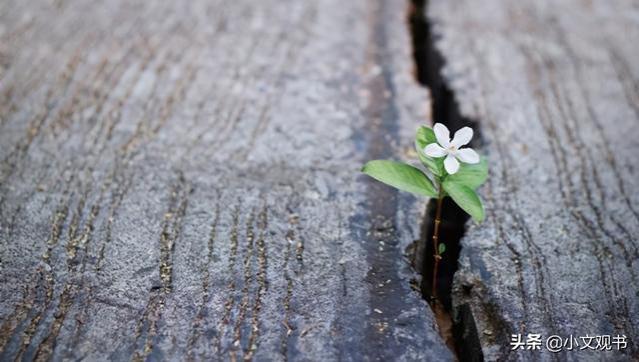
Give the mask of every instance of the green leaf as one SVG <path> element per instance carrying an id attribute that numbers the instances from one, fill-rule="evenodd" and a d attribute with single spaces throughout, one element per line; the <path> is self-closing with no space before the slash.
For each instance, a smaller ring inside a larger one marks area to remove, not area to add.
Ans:
<path id="1" fill-rule="evenodd" d="M 475 192 L 469 187 L 451 180 L 447 178 L 442 185 L 444 189 L 453 200 L 478 223 L 484 220 L 484 209 L 480 199 Z"/>
<path id="2" fill-rule="evenodd" d="M 442 243 L 440 243 L 438 247 L 438 251 L 439 255 L 443 254 L 446 250 L 446 245 Z"/>
<path id="3" fill-rule="evenodd" d="M 423 151 L 426 145 L 437 142 L 434 132 L 430 127 L 420 126 L 417 131 L 415 142 L 415 146 L 421 162 L 436 176 L 441 177 L 446 174 L 444 167 L 444 158 L 434 158 L 428 157 L 424 155 Z"/>
<path id="4" fill-rule="evenodd" d="M 382 160 L 375 160 L 367 163 L 362 169 L 363 172 L 377 180 L 399 189 L 405 191 L 424 196 L 431 197 L 436 197 L 437 193 L 432 183 L 422 171 L 410 165 L 398 162 Z"/>
<path id="5" fill-rule="evenodd" d="M 457 173 L 447 176 L 446 179 L 459 184 L 464 185 L 474 190 L 475 189 L 485 182 L 488 176 L 488 168 L 486 159 L 483 156 L 478 164 L 469 164 L 461 163 L 460 167 Z"/>

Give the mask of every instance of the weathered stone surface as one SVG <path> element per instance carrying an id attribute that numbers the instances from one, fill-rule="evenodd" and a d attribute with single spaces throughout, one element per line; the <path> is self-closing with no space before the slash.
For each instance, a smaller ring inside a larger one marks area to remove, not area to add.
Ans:
<path id="1" fill-rule="evenodd" d="M 487 360 L 522 360 L 536 358 L 543 360 L 629 360 L 639 357 L 639 251 L 639 165 L 637 161 L 639 150 L 639 48 L 635 45 L 639 35 L 639 13 L 632 1 L 466 1 L 432 0 L 428 12 L 436 45 L 446 62 L 443 76 L 456 96 L 462 116 L 477 120 L 483 139 L 482 151 L 490 158 L 491 176 L 481 192 L 486 203 L 487 221 L 479 226 L 470 226 L 464 238 L 453 298 L 458 320 L 473 317 L 482 351 Z M 510 351 L 510 334 L 540 333 L 544 336 L 626 335 L 629 344 L 625 351 L 575 351 L 552 354 L 548 352 Z"/>
<path id="2" fill-rule="evenodd" d="M 407 282 L 413 276 L 401 252 L 418 234 L 423 202 L 357 176 L 362 163 L 371 158 L 405 158 L 403 146 L 410 147 L 414 130 L 425 112 L 425 94 L 414 83 L 404 1 L 176 1 L 3 1 L 0 10 L 0 359 L 106 360 L 153 359 L 184 360 L 251 358 L 258 360 L 449 360 L 453 358 L 436 333 L 430 309 Z M 623 159 L 618 158 L 618 171 L 625 174 Z"/>

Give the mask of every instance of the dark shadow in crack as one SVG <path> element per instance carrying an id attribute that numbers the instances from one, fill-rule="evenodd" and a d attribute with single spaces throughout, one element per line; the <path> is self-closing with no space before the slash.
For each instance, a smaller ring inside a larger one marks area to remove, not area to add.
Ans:
<path id="1" fill-rule="evenodd" d="M 440 263 L 437 281 L 437 293 L 440 304 L 431 301 L 431 283 L 434 263 L 432 238 L 435 216 L 436 200 L 431 200 L 427 207 L 422 225 L 420 239 L 414 247 L 412 259 L 414 267 L 422 276 L 422 281 L 419 286 L 423 296 L 430 303 L 436 318 L 442 337 L 461 361 L 484 361 L 473 316 L 469 307 L 464 305 L 457 306 L 453 311 L 454 304 L 452 293 L 454 275 L 458 268 L 458 260 L 461 249 L 460 241 L 464 235 L 469 216 L 450 199 L 446 198 L 443 203 L 442 220 L 440 227 L 440 242 L 445 243 L 447 248 Z M 460 128 L 467 126 L 474 130 L 474 136 L 470 146 L 476 148 L 482 145 L 482 138 L 479 131 L 478 122 L 462 115 L 454 94 L 442 74 L 445 61 L 442 55 L 435 46 L 437 39 L 432 30 L 432 26 L 427 16 L 428 0 L 412 0 L 408 18 L 413 44 L 413 54 L 416 67 L 416 77 L 418 82 L 429 89 L 432 107 L 433 123 L 443 123 L 453 132 Z"/>

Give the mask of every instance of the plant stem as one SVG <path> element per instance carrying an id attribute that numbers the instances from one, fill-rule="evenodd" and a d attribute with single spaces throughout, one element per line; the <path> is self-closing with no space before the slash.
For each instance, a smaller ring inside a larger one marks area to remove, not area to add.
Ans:
<path id="1" fill-rule="evenodd" d="M 442 258 L 439 252 L 439 228 L 441 221 L 441 217 L 443 198 L 443 189 L 441 183 L 439 183 L 439 194 L 438 196 L 436 212 L 434 224 L 434 230 L 432 240 L 433 240 L 434 254 L 433 253 L 434 261 L 432 283 L 431 297 L 435 302 L 437 299 L 437 278 L 439 263 Z"/>

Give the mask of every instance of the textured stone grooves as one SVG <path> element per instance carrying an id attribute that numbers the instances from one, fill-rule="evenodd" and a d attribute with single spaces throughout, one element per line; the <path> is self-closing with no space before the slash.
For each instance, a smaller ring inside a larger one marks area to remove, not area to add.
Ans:
<path id="1" fill-rule="evenodd" d="M 442 336 L 449 347 L 455 351 L 460 360 L 483 360 L 482 353 L 473 317 L 462 305 L 456 316 L 452 316 L 452 291 L 453 277 L 458 267 L 458 258 L 461 250 L 460 241 L 465 232 L 465 225 L 470 217 L 448 198 L 444 200 L 442 212 L 442 222 L 440 226 L 440 240 L 448 246 L 439 267 L 437 295 L 444 308 L 433 307 L 433 310 Z M 454 95 L 441 73 L 445 60 L 435 47 L 435 40 L 431 32 L 431 26 L 426 16 L 428 0 L 412 0 L 409 16 L 409 22 L 412 39 L 417 81 L 428 88 L 430 92 L 433 122 L 445 124 L 452 132 L 466 125 L 474 129 L 475 135 L 471 143 L 472 148 L 482 145 L 477 122 L 462 116 Z M 420 239 L 414 249 L 413 265 L 422 275 L 420 289 L 425 299 L 430 301 L 433 261 L 432 235 L 434 224 L 436 199 L 429 202 L 422 225 Z"/>
<path id="2" fill-rule="evenodd" d="M 230 253 L 228 259 L 228 275 L 232 276 L 227 287 L 228 297 L 224 304 L 224 312 L 217 329 L 215 348 L 217 354 L 222 354 L 222 338 L 224 335 L 226 330 L 225 326 L 229 326 L 231 319 L 231 314 L 235 303 L 236 285 L 236 280 L 233 276 L 235 275 L 236 262 L 238 254 L 238 237 L 239 221 L 241 204 L 238 198 L 238 203 L 233 211 L 232 224 L 229 241 L 230 241 Z"/>
<path id="3" fill-rule="evenodd" d="M 396 214 L 398 203 L 396 191 L 373 180 L 365 180 L 367 191 L 364 209 L 368 212 L 350 220 L 352 224 L 358 224 L 370 219 L 370 229 L 358 236 L 363 240 L 363 245 L 370 249 L 366 256 L 371 267 L 366 276 L 366 281 L 377 288 L 371 292 L 371 307 L 384 313 L 372 313 L 367 324 L 366 337 L 372 346 L 388 346 L 394 343 L 385 332 L 388 327 L 388 319 L 393 318 L 402 310 L 404 301 L 385 295 L 388 291 L 382 286 L 388 284 L 393 285 L 400 282 L 395 273 L 394 262 L 402 256 L 397 251 Z M 381 1 L 372 5 L 367 16 L 368 25 L 371 30 L 367 46 L 367 61 L 379 69 L 380 75 L 371 79 L 366 86 L 370 96 L 370 102 L 366 109 L 367 126 L 358 136 L 365 140 L 367 159 L 381 159 L 391 157 L 394 152 L 388 140 L 396 141 L 398 137 L 398 112 L 392 99 L 396 98 L 396 92 L 389 66 L 390 61 L 388 31 L 385 21 L 387 13 L 397 9 L 390 8 L 389 3 Z M 382 360 L 392 359 L 390 352 L 402 347 L 396 345 L 391 348 L 376 351 Z M 384 248 L 378 246 L 384 244 Z"/>
<path id="4" fill-rule="evenodd" d="M 58 209 L 54 215 L 51 227 L 50 236 L 47 242 L 47 248 L 42 257 L 43 264 L 37 269 L 34 275 L 34 279 L 35 285 L 31 288 L 33 292 L 27 292 L 22 302 L 16 309 L 13 319 L 8 319 L 3 327 L 0 336 L 0 344 L 3 348 L 9 341 L 12 336 L 17 338 L 18 333 L 14 334 L 15 329 L 24 322 L 26 322 L 28 316 L 33 315 L 32 319 L 22 333 L 20 346 L 16 356 L 16 360 L 22 357 L 28 346 L 43 315 L 53 300 L 53 295 L 54 281 L 49 260 L 53 249 L 59 242 L 63 225 L 68 215 L 68 204 L 62 204 Z M 44 299 L 41 309 L 36 307 L 36 300 Z M 43 295 L 39 295 L 38 290 L 43 290 Z"/>
<path id="5" fill-rule="evenodd" d="M 288 229 L 286 233 L 286 248 L 284 252 L 284 260 L 283 265 L 284 275 L 287 286 L 286 294 L 283 301 L 284 313 L 282 323 L 285 329 L 285 332 L 282 337 L 281 346 L 281 354 L 286 362 L 290 353 L 288 340 L 293 332 L 293 329 L 290 323 L 291 313 L 291 300 L 293 296 L 293 287 L 294 289 L 293 279 L 290 275 L 295 273 L 294 266 L 288 266 L 291 264 L 290 260 L 291 258 L 293 245 L 301 245 L 296 238 L 296 227 L 299 223 L 299 217 L 295 214 L 289 208 Z"/>
<path id="6" fill-rule="evenodd" d="M 198 311 L 192 322 L 192 329 L 187 344 L 187 358 L 190 362 L 194 360 L 193 351 L 195 344 L 202 336 L 204 321 L 207 315 L 207 307 L 210 302 L 211 268 L 216 254 L 215 251 L 218 230 L 218 225 L 220 218 L 220 206 L 219 195 L 216 203 L 214 215 L 209 238 L 207 244 L 206 262 L 203 268 L 202 289 L 202 297 L 199 305 L 198 306 Z"/>
<path id="7" fill-rule="evenodd" d="M 139 361 L 145 360 L 151 354 L 158 331 L 158 322 L 161 318 L 165 307 L 166 298 L 173 290 L 173 254 L 175 243 L 178 240 L 188 202 L 188 198 L 192 188 L 184 178 L 183 174 L 179 173 L 177 182 L 171 191 L 169 208 L 165 215 L 160 237 L 159 284 L 152 285 L 149 295 L 149 299 L 136 328 L 135 337 L 135 351 L 132 360 Z"/>
<path id="8" fill-rule="evenodd" d="M 252 359 L 257 360 L 452 359 L 438 335 L 430 311 L 406 282 L 414 275 L 402 258 L 403 247 L 417 236 L 423 201 L 358 176 L 360 165 L 372 158 L 407 159 L 411 157 L 404 145 L 423 114 L 426 94 L 410 76 L 412 63 L 405 23 L 405 1 L 250 2 L 195 1 L 184 7 L 140 1 L 97 6 L 74 0 L 54 9 L 46 2 L 3 4 L 0 55 L 0 245 L 0 360 L 172 360 Z"/>

